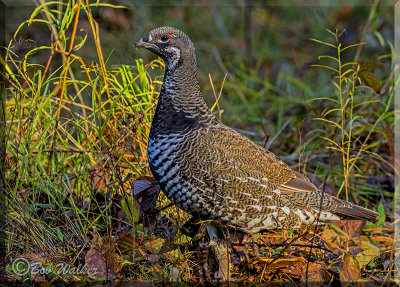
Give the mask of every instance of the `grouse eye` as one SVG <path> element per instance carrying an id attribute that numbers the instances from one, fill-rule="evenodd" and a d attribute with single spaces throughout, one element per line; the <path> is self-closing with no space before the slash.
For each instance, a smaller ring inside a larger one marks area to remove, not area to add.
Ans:
<path id="1" fill-rule="evenodd" d="M 165 34 L 166 35 L 163 35 L 159 38 L 164 42 L 165 42 L 171 37 L 169 35 Z"/>

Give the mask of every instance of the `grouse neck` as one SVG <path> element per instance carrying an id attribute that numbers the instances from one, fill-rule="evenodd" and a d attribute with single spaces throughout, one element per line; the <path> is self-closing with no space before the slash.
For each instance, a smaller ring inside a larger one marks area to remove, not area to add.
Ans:
<path id="1" fill-rule="evenodd" d="M 200 121 L 205 123 L 214 121 L 216 118 L 209 109 L 202 95 L 198 79 L 197 68 L 197 64 L 195 58 L 189 59 L 181 59 L 178 64 L 172 68 L 166 65 L 166 69 L 160 95 L 159 103 L 170 110 L 184 113 L 187 118 L 196 118 Z"/>

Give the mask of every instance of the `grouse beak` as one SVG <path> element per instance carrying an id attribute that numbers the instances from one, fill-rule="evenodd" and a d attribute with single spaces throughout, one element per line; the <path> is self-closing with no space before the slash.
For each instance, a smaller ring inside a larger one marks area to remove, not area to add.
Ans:
<path id="1" fill-rule="evenodd" d="M 137 48 L 141 48 L 142 47 L 146 48 L 146 42 L 144 42 L 141 38 L 137 43 L 136 41 L 135 47 Z"/>
<path id="2" fill-rule="evenodd" d="M 144 48 L 148 49 L 153 48 L 156 46 L 152 43 L 150 41 L 149 43 L 147 39 L 143 38 L 139 40 L 135 45 L 136 48 Z M 143 40 L 144 39 L 146 40 Z"/>

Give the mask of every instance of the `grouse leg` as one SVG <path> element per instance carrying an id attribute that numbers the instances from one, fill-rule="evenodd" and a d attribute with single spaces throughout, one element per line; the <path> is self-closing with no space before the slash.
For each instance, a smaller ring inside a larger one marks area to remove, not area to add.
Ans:
<path id="1" fill-rule="evenodd" d="M 231 250 L 225 238 L 219 238 L 218 233 L 215 227 L 208 223 L 205 224 L 210 240 L 209 246 L 210 246 L 219 264 L 219 270 L 215 273 L 215 277 L 216 281 L 221 281 L 225 282 L 230 281 L 230 268 L 231 264 L 230 259 L 230 252 Z"/>

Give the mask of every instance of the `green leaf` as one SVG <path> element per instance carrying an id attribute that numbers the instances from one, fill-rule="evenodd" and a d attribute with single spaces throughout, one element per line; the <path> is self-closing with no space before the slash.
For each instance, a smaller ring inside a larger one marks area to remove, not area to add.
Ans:
<path id="1" fill-rule="evenodd" d="M 323 65 L 319 65 L 313 64 L 315 65 L 311 65 L 311 67 L 320 67 L 331 70 L 337 73 L 338 75 L 339 73 L 339 71 L 338 70 L 333 68 L 329 66 Z"/>
<path id="2" fill-rule="evenodd" d="M 63 235 L 60 229 L 59 228 L 58 226 L 56 229 L 56 230 L 58 238 L 63 242 Z"/>
<path id="3" fill-rule="evenodd" d="M 322 118 L 315 118 L 313 119 L 318 120 L 326 122 L 334 126 L 335 126 L 341 130 L 342 128 L 339 124 L 330 120 L 329 120 Z"/>
<path id="4" fill-rule="evenodd" d="M 325 42 L 312 38 L 310 38 L 310 40 L 324 45 L 329 46 L 336 49 L 337 47 L 335 45 Z"/>
<path id="5" fill-rule="evenodd" d="M 341 229 L 337 226 L 331 223 L 329 226 L 339 232 L 343 234 L 347 237 L 349 236 Z"/>
<path id="6" fill-rule="evenodd" d="M 319 60 L 323 58 L 331 59 L 337 62 L 339 62 L 339 59 L 336 58 L 331 56 L 326 55 L 322 55 L 318 57 L 318 61 Z"/>
<path id="7" fill-rule="evenodd" d="M 339 148 L 340 150 L 341 148 L 337 143 L 330 139 L 326 137 L 321 136 L 321 138 L 322 138 L 328 141 Z"/>
<path id="8" fill-rule="evenodd" d="M 347 46 L 345 48 L 341 49 L 341 53 L 342 52 L 350 48 L 356 47 L 366 44 L 366 42 L 361 42 L 363 43 L 359 43 Z"/>
<path id="9" fill-rule="evenodd" d="M 377 142 L 375 142 L 371 144 L 370 144 L 364 148 L 363 149 L 363 150 L 367 150 L 380 145 L 381 144 L 378 140 Z"/>
<path id="10" fill-rule="evenodd" d="M 29 22 L 29 26 L 30 25 L 36 16 L 41 12 L 42 12 L 42 8 L 49 5 L 64 5 L 66 4 L 60 1 L 48 1 L 50 2 L 45 2 L 37 7 L 33 12 L 31 15 Z"/>
<path id="11" fill-rule="evenodd" d="M 341 112 L 341 109 L 340 108 L 337 108 L 329 110 L 322 116 L 325 117 L 329 114 L 333 112 L 337 111 Z"/>
<path id="12" fill-rule="evenodd" d="M 325 97 L 317 97 L 319 98 L 315 98 L 307 100 L 306 102 L 309 102 L 317 100 L 325 100 L 332 101 L 336 103 L 339 103 L 339 101 L 331 98 Z"/>
<path id="13" fill-rule="evenodd" d="M 377 210 L 379 214 L 379 216 L 378 221 L 374 224 L 377 226 L 382 226 L 382 225 L 386 220 L 386 215 L 384 207 L 382 202 L 380 201 L 377 207 Z"/>

